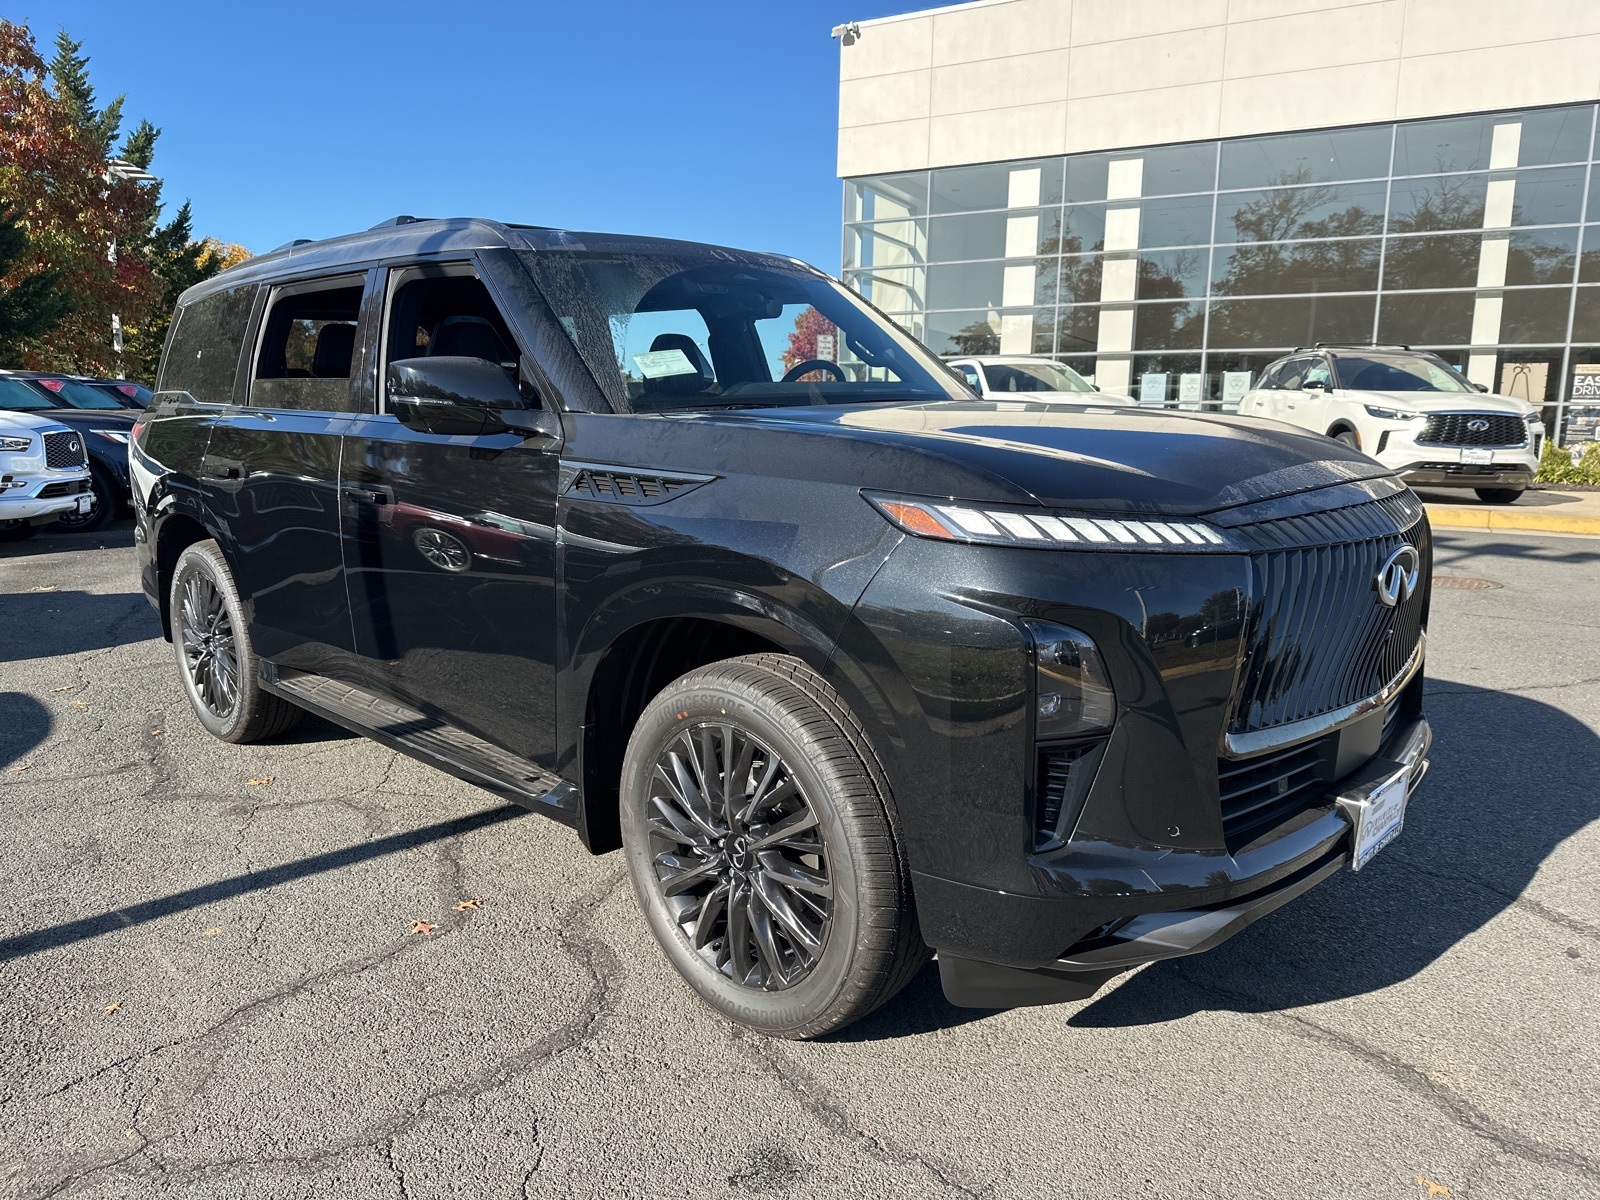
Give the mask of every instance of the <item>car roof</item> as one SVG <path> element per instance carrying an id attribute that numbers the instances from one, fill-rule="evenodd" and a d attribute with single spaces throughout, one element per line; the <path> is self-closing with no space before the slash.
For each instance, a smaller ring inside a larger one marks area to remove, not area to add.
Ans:
<path id="1" fill-rule="evenodd" d="M 315 241 L 300 239 L 240 263 L 186 290 L 178 300 L 185 305 L 210 293 L 261 280 L 329 272 L 391 258 L 489 249 L 538 250 L 592 250 L 611 253 L 665 253 L 711 249 L 817 270 L 802 261 L 782 255 L 666 238 L 568 230 L 473 217 L 419 218 L 402 216 L 387 220 L 369 229 Z"/>

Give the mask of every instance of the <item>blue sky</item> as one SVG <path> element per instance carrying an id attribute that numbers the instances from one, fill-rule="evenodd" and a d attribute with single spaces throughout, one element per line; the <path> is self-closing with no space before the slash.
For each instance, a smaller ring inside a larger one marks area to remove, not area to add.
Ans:
<path id="1" fill-rule="evenodd" d="M 58 26 L 83 42 L 100 99 L 126 93 L 125 128 L 145 116 L 163 129 L 154 166 L 169 202 L 193 201 L 197 231 L 263 251 L 296 237 L 322 237 L 364 227 L 395 214 L 490 216 L 542 224 L 681 237 L 789 253 L 838 271 L 841 195 L 835 172 L 838 50 L 828 33 L 834 24 L 930 6 L 915 0 L 745 0 L 741 3 L 347 2 L 284 5 L 90 0 L 0 0 L 0 15 L 30 23 L 47 59 Z"/>

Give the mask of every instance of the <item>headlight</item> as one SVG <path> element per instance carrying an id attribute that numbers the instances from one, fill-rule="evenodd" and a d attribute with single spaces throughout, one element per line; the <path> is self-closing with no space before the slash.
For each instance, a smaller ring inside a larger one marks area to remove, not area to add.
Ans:
<path id="1" fill-rule="evenodd" d="M 1035 739 L 1045 741 L 1108 730 L 1115 717 L 1116 700 L 1109 677 L 1095 643 L 1088 635 L 1074 628 L 1029 620 L 1025 624 L 1033 640 L 1035 661 Z"/>
<path id="2" fill-rule="evenodd" d="M 1055 549 L 1069 548 L 1108 551 L 1120 550 L 1185 552 L 1220 551 L 1236 552 L 1239 548 L 1231 536 L 1202 521 L 1119 517 L 997 507 L 952 501 L 862 493 L 893 525 L 914 536 L 946 541 Z"/>
<path id="3" fill-rule="evenodd" d="M 1421 417 L 1420 413 L 1408 410 L 1368 405 L 1364 405 L 1365 411 L 1371 416 L 1380 420 L 1399 421 L 1408 421 Z"/>
<path id="4" fill-rule="evenodd" d="M 91 431 L 92 432 L 109 439 L 122 444 L 127 444 L 129 441 L 129 436 L 127 432 L 123 430 L 96 429 Z"/>
<path id="5" fill-rule="evenodd" d="M 1543 428 L 1543 421 L 1541 413 L 1537 411 L 1525 415 L 1525 420 L 1531 427 Z"/>
<path id="6" fill-rule="evenodd" d="M 0 437 L 0 451 L 18 453 L 25 452 L 31 447 L 31 439 L 26 437 Z"/>

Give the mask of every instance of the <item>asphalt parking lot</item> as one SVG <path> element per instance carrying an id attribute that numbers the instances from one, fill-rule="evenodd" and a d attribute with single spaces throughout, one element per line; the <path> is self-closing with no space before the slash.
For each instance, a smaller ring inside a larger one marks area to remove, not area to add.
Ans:
<path id="1" fill-rule="evenodd" d="M 128 523 L 97 536 L 43 536 L 0 550 L 0 1196 L 477 1197 L 663 1195 L 1182 1197 L 1600 1196 L 1600 539 L 1440 530 L 1436 573 L 1477 583 L 1436 589 L 1429 664 L 1435 764 L 1399 839 L 1363 873 L 1340 875 L 1211 954 L 1145 968 L 1086 1003 L 995 1013 L 948 1007 L 931 967 L 891 1006 L 826 1043 L 774 1043 L 737 1032 L 695 1001 L 648 939 L 618 857 L 588 858 L 570 831 L 369 742 L 319 724 L 275 745 L 231 747 L 209 739 L 189 714 L 155 616 L 137 589 Z"/>

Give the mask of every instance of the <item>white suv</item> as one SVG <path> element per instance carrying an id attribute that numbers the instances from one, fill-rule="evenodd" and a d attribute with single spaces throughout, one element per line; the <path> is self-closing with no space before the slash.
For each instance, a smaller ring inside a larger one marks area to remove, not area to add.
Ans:
<path id="1" fill-rule="evenodd" d="M 1069 367 L 1050 359 L 1024 356 L 979 356 L 949 359 L 946 363 L 984 399 L 1095 405 L 1131 405 L 1135 401 L 1131 397 L 1097 390 L 1094 385 Z"/>
<path id="2" fill-rule="evenodd" d="M 88 511 L 93 504 L 87 455 L 81 435 L 67 426 L 34 415 L 0 411 L 0 541 L 14 541 L 31 535 L 37 525 L 52 523 L 63 516 Z"/>
<path id="3" fill-rule="evenodd" d="M 1399 346 L 1333 347 L 1321 345 L 1302 349 L 1271 364 L 1241 402 L 1239 412 L 1281 421 L 1323 433 L 1362 451 L 1397 472 L 1410 486 L 1425 488 L 1472 488 L 1485 503 L 1511 504 L 1521 496 L 1537 471 L 1545 434 L 1537 406 L 1518 399 L 1488 394 L 1436 355 Z"/>

